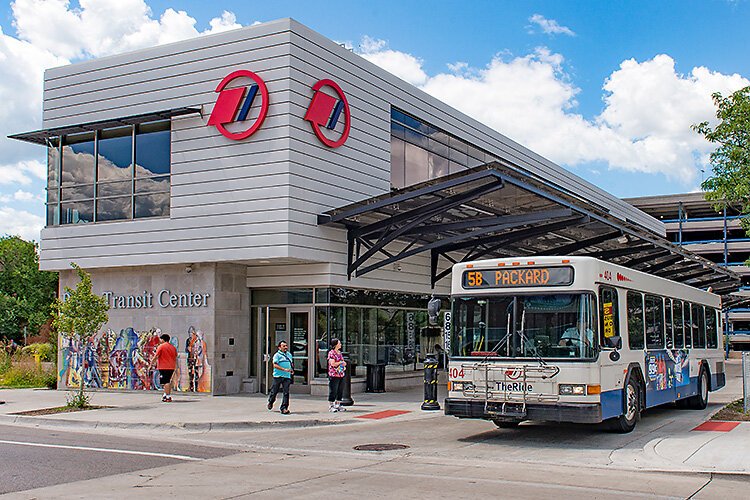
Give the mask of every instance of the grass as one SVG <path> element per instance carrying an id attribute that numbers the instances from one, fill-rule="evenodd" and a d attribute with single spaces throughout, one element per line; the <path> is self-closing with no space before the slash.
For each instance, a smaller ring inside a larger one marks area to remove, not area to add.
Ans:
<path id="1" fill-rule="evenodd" d="M 55 388 L 57 380 L 56 375 L 54 371 L 46 371 L 39 365 L 35 361 L 32 356 L 18 354 L 11 356 L 4 352 L 0 352 L 0 388 L 38 388 L 42 387 Z"/>
<path id="2" fill-rule="evenodd" d="M 745 413 L 743 410 L 743 400 L 740 399 L 728 404 L 718 412 L 712 416 L 712 420 L 731 421 L 750 421 L 750 413 Z"/>

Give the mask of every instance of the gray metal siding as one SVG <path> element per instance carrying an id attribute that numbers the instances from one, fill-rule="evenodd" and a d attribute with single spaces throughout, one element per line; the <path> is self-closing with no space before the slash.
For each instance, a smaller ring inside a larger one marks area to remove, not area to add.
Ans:
<path id="1" fill-rule="evenodd" d="M 62 269 L 71 259 L 86 267 L 99 267 L 193 262 L 245 261 L 284 258 L 284 265 L 249 267 L 248 285 L 259 286 L 256 272 L 277 273 L 262 286 L 300 286 L 300 271 L 316 270 L 304 279 L 314 284 L 335 284 L 423 292 L 429 288 L 429 257 L 426 253 L 404 261 L 401 272 L 390 265 L 352 282 L 346 282 L 346 236 L 344 230 L 317 226 L 318 213 L 390 191 L 390 112 L 392 104 L 566 189 L 582 194 L 615 213 L 663 233 L 661 223 L 392 75 L 294 21 L 285 20 L 51 70 L 45 73 L 44 127 L 61 126 L 183 106 L 203 106 L 203 115 L 173 119 L 171 218 L 49 228 L 43 231 L 41 262 L 44 269 Z M 269 114 L 260 130 L 244 141 L 231 141 L 205 125 L 216 98 L 214 88 L 228 72 L 241 68 L 253 70 L 265 80 L 270 92 Z M 303 118 L 312 96 L 311 85 L 323 78 L 330 78 L 340 84 L 349 101 L 352 116 L 351 133 L 345 145 L 333 150 L 321 144 Z"/>

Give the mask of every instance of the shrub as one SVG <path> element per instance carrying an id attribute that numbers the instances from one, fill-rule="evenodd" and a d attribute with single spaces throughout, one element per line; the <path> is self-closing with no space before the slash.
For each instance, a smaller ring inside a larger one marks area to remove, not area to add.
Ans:
<path id="1" fill-rule="evenodd" d="M 90 397 L 87 393 L 83 392 L 69 392 L 66 397 L 66 406 L 73 408 L 84 409 L 88 408 L 90 405 Z"/>
<path id="2" fill-rule="evenodd" d="M 35 343 L 27 346 L 22 349 L 21 353 L 25 355 L 37 355 L 40 357 L 40 361 L 50 362 L 55 361 L 56 353 L 56 347 L 50 343 Z"/>
<path id="3" fill-rule="evenodd" d="M 45 371 L 39 367 L 35 361 L 27 356 L 6 356 L 7 367 L 0 371 L 0 386 L 18 388 L 49 387 L 50 379 L 55 376 L 54 372 Z"/>

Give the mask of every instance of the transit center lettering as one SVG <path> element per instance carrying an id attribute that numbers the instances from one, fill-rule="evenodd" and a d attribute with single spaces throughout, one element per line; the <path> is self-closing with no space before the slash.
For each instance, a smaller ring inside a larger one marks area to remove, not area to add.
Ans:
<path id="1" fill-rule="evenodd" d="M 573 278 L 573 269 L 569 267 L 540 267 L 538 268 L 520 268 L 489 270 L 479 270 L 465 271 L 463 277 L 463 288 L 488 288 L 553 286 L 568 285 L 572 284 Z"/>
<path id="2" fill-rule="evenodd" d="M 184 308 L 207 307 L 210 293 L 199 293 L 191 291 L 186 293 L 173 293 L 167 289 L 162 289 L 156 296 L 156 302 L 160 308 Z M 135 295 L 118 295 L 111 291 L 107 291 L 102 294 L 108 302 L 110 309 L 141 309 L 154 308 L 154 294 L 148 291 Z"/>

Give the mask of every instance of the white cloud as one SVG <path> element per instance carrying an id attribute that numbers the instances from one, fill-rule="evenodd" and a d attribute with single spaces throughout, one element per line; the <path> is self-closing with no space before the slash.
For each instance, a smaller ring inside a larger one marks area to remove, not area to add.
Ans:
<path id="1" fill-rule="evenodd" d="M 182 40 L 200 35 L 220 32 L 241 27 L 233 13 L 224 11 L 221 16 L 209 20 L 210 28 L 200 33 L 196 28 L 196 20 L 183 10 L 166 9 L 158 19 L 152 17 L 152 9 L 142 0 L 79 0 L 80 9 L 71 8 L 69 0 L 17 0 L 11 4 L 14 18 L 13 24 L 20 38 L 56 56 L 71 59 L 102 56 Z"/>
<path id="2" fill-rule="evenodd" d="M 34 178 L 41 180 L 46 180 L 46 165 L 37 160 L 23 160 L 13 164 L 0 165 L 0 185 L 5 184 L 17 184 L 27 185 L 31 184 Z"/>
<path id="3" fill-rule="evenodd" d="M 371 62 L 383 68 L 407 82 L 417 86 L 425 84 L 427 80 L 427 75 L 422 68 L 423 61 L 409 54 L 388 49 L 387 44 L 384 40 L 378 40 L 365 36 L 362 40 L 359 50 L 360 55 Z"/>
<path id="4" fill-rule="evenodd" d="M 564 58 L 542 47 L 525 56 L 496 55 L 484 68 L 473 68 L 464 63 L 449 65 L 450 72 L 428 76 L 422 68 L 422 62 L 414 56 L 389 49 L 384 42 L 369 40 L 362 45 L 368 52 L 362 56 L 390 71 L 394 68 L 404 71 L 403 61 L 413 62 L 408 74 L 421 76 L 412 80 L 422 89 L 555 162 L 571 167 L 603 161 L 609 168 L 663 175 L 686 186 L 694 186 L 699 168 L 705 164 L 711 145 L 690 129 L 690 125 L 714 116 L 714 107 L 709 95 L 716 90 L 725 94 L 750 84 L 746 78 L 714 72 L 702 67 L 695 68 L 687 75 L 677 74 L 670 56 L 660 55 L 646 61 L 625 60 L 604 82 L 604 108 L 599 116 L 589 119 L 576 112 L 579 89 L 572 83 L 564 67 Z"/>
<path id="5" fill-rule="evenodd" d="M 556 20 L 548 19 L 539 14 L 534 14 L 529 19 L 530 22 L 540 27 L 545 34 L 562 34 L 570 36 L 575 36 L 575 33 L 570 28 L 560 25 Z"/>
<path id="6" fill-rule="evenodd" d="M 42 217 L 23 210 L 19 210 L 9 206 L 0 206 L 0 235 L 19 235 L 22 239 L 40 241 L 40 232 L 44 225 L 44 221 Z"/>

